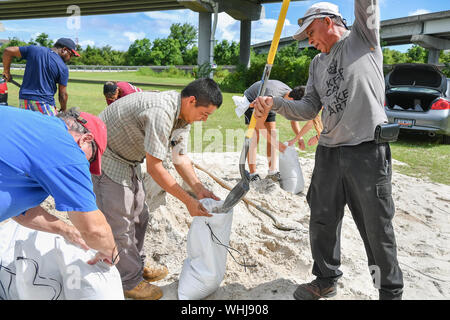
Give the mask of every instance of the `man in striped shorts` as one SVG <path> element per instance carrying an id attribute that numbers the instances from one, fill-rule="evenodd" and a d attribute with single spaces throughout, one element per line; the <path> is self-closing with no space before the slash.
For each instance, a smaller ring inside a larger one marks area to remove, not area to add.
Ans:
<path id="1" fill-rule="evenodd" d="M 72 40 L 67 38 L 61 38 L 55 43 L 53 48 L 38 46 L 9 47 L 5 49 L 2 59 L 4 68 L 4 76 L 8 82 L 11 78 L 10 71 L 10 66 L 13 58 L 15 57 L 27 60 L 22 85 L 19 92 L 19 107 L 25 109 L 36 111 L 53 116 L 57 114 L 56 104 L 54 98 L 58 86 L 58 97 L 61 111 L 66 111 L 68 96 L 66 88 L 69 76 L 69 72 L 66 63 L 74 56 L 80 56 L 75 50 L 76 46 Z"/>

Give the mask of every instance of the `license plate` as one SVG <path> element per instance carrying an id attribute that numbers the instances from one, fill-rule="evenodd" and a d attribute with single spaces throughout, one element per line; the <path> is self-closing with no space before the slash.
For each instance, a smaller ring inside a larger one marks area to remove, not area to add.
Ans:
<path id="1" fill-rule="evenodd" d="M 414 124 L 414 120 L 408 119 L 395 119 L 395 122 L 401 126 L 404 127 L 412 127 Z"/>

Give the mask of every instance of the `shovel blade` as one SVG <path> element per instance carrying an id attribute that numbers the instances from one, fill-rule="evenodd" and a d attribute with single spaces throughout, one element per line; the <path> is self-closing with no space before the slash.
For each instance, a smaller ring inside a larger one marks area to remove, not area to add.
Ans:
<path id="1" fill-rule="evenodd" d="M 247 180 L 241 180 L 230 192 L 226 198 L 222 206 L 221 211 L 222 212 L 227 212 L 231 209 L 246 195 L 250 188 Z"/>

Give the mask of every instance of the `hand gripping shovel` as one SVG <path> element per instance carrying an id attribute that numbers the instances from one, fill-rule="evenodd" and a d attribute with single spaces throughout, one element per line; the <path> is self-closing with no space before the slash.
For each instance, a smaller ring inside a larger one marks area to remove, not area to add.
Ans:
<path id="1" fill-rule="evenodd" d="M 244 143 L 239 162 L 239 169 L 241 176 L 240 182 L 234 187 L 226 198 L 220 212 L 227 212 L 237 204 L 246 194 L 249 190 L 249 185 L 250 179 L 249 174 L 245 169 L 245 165 L 250 145 L 251 140 L 253 136 L 256 125 L 256 118 L 252 115 L 250 123 L 246 133 Z M 258 94 L 260 97 L 265 91 L 266 83 L 269 78 L 270 73 L 276 53 L 285 19 L 289 5 L 290 0 L 283 0 L 275 31 L 265 67 Z"/>
<path id="2" fill-rule="evenodd" d="M 254 202 L 248 199 L 244 196 L 242 199 L 245 203 L 252 206 L 266 215 L 272 219 L 274 227 L 280 230 L 287 231 L 295 230 L 295 228 L 285 226 L 278 222 L 276 218 L 267 210 L 263 208 Z M 199 165 L 193 162 L 193 166 L 198 169 L 206 173 L 207 174 L 220 185 L 224 188 L 228 190 L 231 190 L 231 186 L 230 188 L 224 181 L 219 178 L 215 176 L 207 170 Z"/>
<path id="3" fill-rule="evenodd" d="M 14 84 L 15 85 L 20 88 L 21 86 L 19 83 L 14 80 L 13 79 L 11 74 L 10 79 L 8 82 L 10 82 Z M 7 78 L 2 74 L 2 76 L 5 80 Z"/>

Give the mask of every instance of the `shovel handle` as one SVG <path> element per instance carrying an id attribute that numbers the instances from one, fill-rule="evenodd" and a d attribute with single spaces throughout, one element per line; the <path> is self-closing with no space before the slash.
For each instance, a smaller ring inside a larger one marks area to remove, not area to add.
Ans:
<path id="1" fill-rule="evenodd" d="M 271 65 L 273 64 L 276 53 L 280 39 L 281 34 L 287 13 L 290 1 L 291 0 L 283 0 L 282 6 L 279 15 L 275 31 L 269 52 L 267 62 L 267 64 Z"/>
<path id="2" fill-rule="evenodd" d="M 269 79 L 270 73 L 275 57 L 279 43 L 281 34 L 287 13 L 290 2 L 290 0 L 283 0 L 282 7 L 281 7 L 276 27 L 271 44 L 265 67 L 263 74 L 259 91 L 258 96 L 262 96 L 265 91 L 267 80 Z M 251 139 L 253 136 L 256 126 L 257 122 L 253 112 L 246 134 L 246 138 Z"/>

